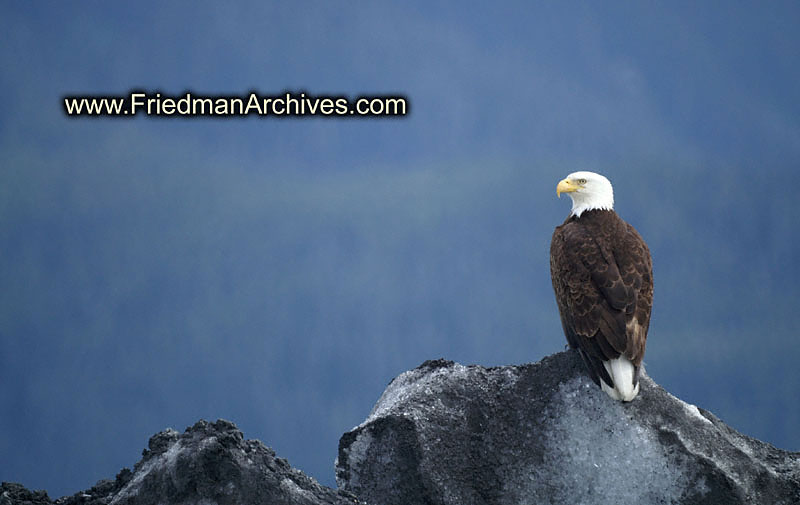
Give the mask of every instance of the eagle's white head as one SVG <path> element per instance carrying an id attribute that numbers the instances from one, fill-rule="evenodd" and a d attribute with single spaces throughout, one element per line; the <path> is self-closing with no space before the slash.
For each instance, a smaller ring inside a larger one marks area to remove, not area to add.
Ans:
<path id="1" fill-rule="evenodd" d="M 569 175 L 557 184 L 557 194 L 566 193 L 571 197 L 573 204 L 571 214 L 579 218 L 583 212 L 589 210 L 613 210 L 613 187 L 607 178 L 597 173 L 585 171 L 579 171 Z"/>

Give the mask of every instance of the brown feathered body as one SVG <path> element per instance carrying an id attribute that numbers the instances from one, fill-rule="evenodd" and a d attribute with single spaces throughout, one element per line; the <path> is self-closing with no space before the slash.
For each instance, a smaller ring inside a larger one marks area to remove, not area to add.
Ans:
<path id="1" fill-rule="evenodd" d="M 648 247 L 637 231 L 611 210 L 588 210 L 577 217 L 572 215 L 554 231 L 551 244 L 551 276 L 563 328 L 569 346 L 578 349 L 594 382 L 600 385 L 601 380 L 614 389 L 613 380 L 603 362 L 625 356 L 634 366 L 634 387 L 638 384 L 640 367 L 644 355 L 652 305 L 653 293 L 652 261 Z"/>

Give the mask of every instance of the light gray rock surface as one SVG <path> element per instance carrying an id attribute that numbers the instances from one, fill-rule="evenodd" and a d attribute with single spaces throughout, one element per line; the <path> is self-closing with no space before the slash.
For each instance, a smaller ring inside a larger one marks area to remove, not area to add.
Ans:
<path id="1" fill-rule="evenodd" d="M 800 504 L 800 453 L 786 452 L 737 432 L 709 413 L 674 397 L 644 375 L 639 396 L 628 405 L 612 400 L 589 380 L 577 353 L 567 350 L 530 365 L 489 368 L 466 366 L 442 360 L 428 362 L 393 379 L 365 422 L 341 437 L 336 470 L 339 487 L 374 505 L 447 504 L 544 504 L 549 503 L 624 504 L 736 504 L 741 503 Z"/>

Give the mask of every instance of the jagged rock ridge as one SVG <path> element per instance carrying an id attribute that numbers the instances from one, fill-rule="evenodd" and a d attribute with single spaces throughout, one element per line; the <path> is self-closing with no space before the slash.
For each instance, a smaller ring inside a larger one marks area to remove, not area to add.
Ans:
<path id="1" fill-rule="evenodd" d="M 736 432 L 710 413 L 684 403 L 644 376 L 639 397 L 628 405 L 610 399 L 587 378 L 577 353 L 569 351 L 553 355 L 535 364 L 489 368 L 466 366 L 443 360 L 430 361 L 397 377 L 387 388 L 366 421 L 341 437 L 336 471 L 339 486 L 374 504 L 509 504 L 576 503 L 608 504 L 800 503 L 800 453 L 790 453 Z"/>
<path id="2" fill-rule="evenodd" d="M 162 504 L 181 505 L 231 505 L 254 504 L 305 505 L 352 505 L 358 503 L 352 495 L 323 486 L 290 465 L 286 460 L 276 456 L 274 451 L 256 440 L 246 440 L 233 423 L 223 420 L 212 423 L 201 420 L 181 434 L 170 428 L 153 436 L 133 470 L 124 469 L 114 481 L 108 480 L 101 481 L 91 489 L 52 502 L 44 492 L 33 493 L 15 484 L 3 483 L 0 489 L 0 505 L 23 504 L 35 497 L 34 505 L 56 504 L 61 505 L 154 505 Z"/>

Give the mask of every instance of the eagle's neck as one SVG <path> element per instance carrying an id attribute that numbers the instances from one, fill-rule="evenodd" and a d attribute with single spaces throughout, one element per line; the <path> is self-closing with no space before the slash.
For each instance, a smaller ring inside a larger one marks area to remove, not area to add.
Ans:
<path id="1" fill-rule="evenodd" d="M 584 212 L 583 211 L 581 216 L 570 214 L 567 218 L 566 222 L 581 222 L 581 223 L 594 225 L 600 223 L 607 223 L 608 216 L 614 216 L 619 219 L 614 210 L 600 209 L 592 209 Z"/>
<path id="2" fill-rule="evenodd" d="M 599 188 L 600 191 L 585 193 L 579 191 L 568 193 L 572 199 L 573 204 L 571 212 L 571 216 L 578 218 L 586 211 L 595 210 L 613 210 L 614 199 L 613 198 L 613 191 L 609 183 L 608 187 Z"/>

